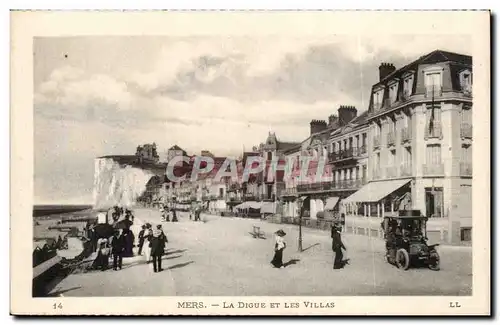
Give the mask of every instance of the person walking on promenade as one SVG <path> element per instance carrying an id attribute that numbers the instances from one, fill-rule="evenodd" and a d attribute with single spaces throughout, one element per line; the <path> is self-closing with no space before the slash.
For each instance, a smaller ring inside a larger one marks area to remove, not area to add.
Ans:
<path id="1" fill-rule="evenodd" d="M 341 235 L 339 231 L 340 226 L 336 225 L 332 225 L 331 233 L 332 243 L 332 249 L 335 254 L 334 260 L 334 264 L 333 268 L 338 269 L 343 268 L 347 261 L 343 261 L 343 256 L 342 249 L 346 250 L 346 249 L 341 239 Z"/>
<path id="2" fill-rule="evenodd" d="M 151 260 L 151 241 L 153 233 L 151 224 L 147 223 L 146 222 L 145 228 L 146 226 L 145 235 L 145 244 L 146 244 L 144 249 L 145 253 L 146 261 L 148 264 Z"/>
<path id="3" fill-rule="evenodd" d="M 146 226 L 142 224 L 141 229 L 138 235 L 139 242 L 138 249 L 138 255 L 142 255 L 142 250 L 144 245 L 145 237 Z"/>
<path id="4" fill-rule="evenodd" d="M 174 208 L 172 211 L 172 222 L 178 222 L 176 211 Z"/>
<path id="5" fill-rule="evenodd" d="M 153 258 L 153 265 L 154 273 L 163 271 L 161 265 L 162 263 L 162 257 L 165 252 L 165 245 L 167 241 L 166 237 L 161 228 L 161 225 L 158 225 L 154 231 L 151 240 L 151 254 Z"/>
<path id="6" fill-rule="evenodd" d="M 274 251 L 275 251 L 273 259 L 270 263 L 276 268 L 282 268 L 284 267 L 283 262 L 283 252 L 286 247 L 286 244 L 284 240 L 284 236 L 287 234 L 282 230 L 280 228 L 275 234 L 275 244 Z"/>
<path id="7" fill-rule="evenodd" d="M 104 271 L 108 269 L 109 265 L 109 260 L 110 248 L 109 250 L 107 239 L 103 238 L 97 240 L 97 253 L 96 264 L 96 268 L 102 271 Z"/>
<path id="8" fill-rule="evenodd" d="M 112 238 L 111 247 L 112 245 L 113 263 L 113 269 L 117 271 L 117 268 L 122 269 L 123 254 L 124 252 L 125 247 L 124 238 L 122 234 L 117 230 L 114 234 Z"/>

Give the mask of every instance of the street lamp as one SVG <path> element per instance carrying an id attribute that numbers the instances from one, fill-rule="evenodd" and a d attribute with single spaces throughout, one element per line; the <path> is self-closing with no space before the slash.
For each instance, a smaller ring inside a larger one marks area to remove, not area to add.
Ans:
<path id="1" fill-rule="evenodd" d="M 302 240 L 302 220 L 303 212 L 302 208 L 303 202 L 302 198 L 299 198 L 298 197 L 297 202 L 299 209 L 299 232 L 298 247 L 298 251 L 301 252 L 303 251 Z"/>

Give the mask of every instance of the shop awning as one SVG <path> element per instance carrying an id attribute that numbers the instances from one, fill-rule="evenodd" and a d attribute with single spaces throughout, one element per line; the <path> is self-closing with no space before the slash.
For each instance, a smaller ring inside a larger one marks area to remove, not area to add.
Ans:
<path id="1" fill-rule="evenodd" d="M 275 214 L 276 212 L 276 204 L 273 202 L 264 202 L 261 207 L 261 213 Z"/>
<path id="2" fill-rule="evenodd" d="M 325 205 L 324 210 L 333 210 L 337 204 L 339 200 L 339 197 L 332 197 L 328 198 Z"/>
<path id="3" fill-rule="evenodd" d="M 350 196 L 343 200 L 343 203 L 362 202 L 377 202 L 397 190 L 411 181 L 411 179 L 401 179 L 399 180 L 383 181 L 375 182 L 371 182 L 367 184 Z"/>
<path id="4" fill-rule="evenodd" d="M 262 203 L 260 202 L 251 201 L 247 201 L 247 202 L 242 203 L 234 207 L 236 209 L 249 209 L 247 208 L 256 209 L 260 209 L 262 205 Z"/>

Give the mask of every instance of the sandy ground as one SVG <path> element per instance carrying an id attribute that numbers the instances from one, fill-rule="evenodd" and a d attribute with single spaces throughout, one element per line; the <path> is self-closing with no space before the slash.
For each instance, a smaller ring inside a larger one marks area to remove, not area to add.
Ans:
<path id="1" fill-rule="evenodd" d="M 384 256 L 384 242 L 379 239 L 349 234 L 342 235 L 351 263 L 341 270 L 333 270 L 331 244 L 328 231 L 303 228 L 303 246 L 306 250 L 300 254 L 297 250 L 298 226 L 271 224 L 264 221 L 201 215 L 206 222 L 191 222 L 186 214 L 180 213 L 179 223 L 162 223 L 169 240 L 168 250 L 163 262 L 164 272 L 153 274 L 152 265 L 147 265 L 141 256 L 124 260 L 124 270 L 116 271 L 110 270 L 71 275 L 65 279 L 54 288 L 51 295 L 80 296 L 229 296 L 241 295 L 260 296 L 264 295 L 279 296 L 310 295 L 314 296 L 359 295 L 470 295 L 472 291 L 472 252 L 470 248 L 440 247 L 441 271 L 437 272 L 424 268 L 402 271 L 386 262 Z M 281 227 L 288 234 L 285 238 L 288 245 L 283 258 L 289 265 L 283 269 L 275 269 L 269 264 L 273 254 L 273 233 Z M 135 211 L 136 218 L 144 222 L 160 223 L 160 212 L 142 209 Z M 265 235 L 266 239 L 254 239 L 250 234 L 253 225 L 260 226 Z"/>

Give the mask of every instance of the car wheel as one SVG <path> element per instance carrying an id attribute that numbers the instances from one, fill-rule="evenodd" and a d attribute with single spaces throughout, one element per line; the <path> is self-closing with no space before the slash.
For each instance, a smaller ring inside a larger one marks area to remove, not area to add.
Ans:
<path id="1" fill-rule="evenodd" d="M 396 261 L 398 268 L 405 270 L 407 270 L 409 267 L 410 261 L 408 252 L 404 249 L 399 249 L 396 254 Z"/>
<path id="2" fill-rule="evenodd" d="M 439 271 L 440 269 L 440 257 L 437 251 L 433 251 L 430 255 L 430 260 L 428 265 L 429 269 L 430 269 L 434 271 Z"/>

